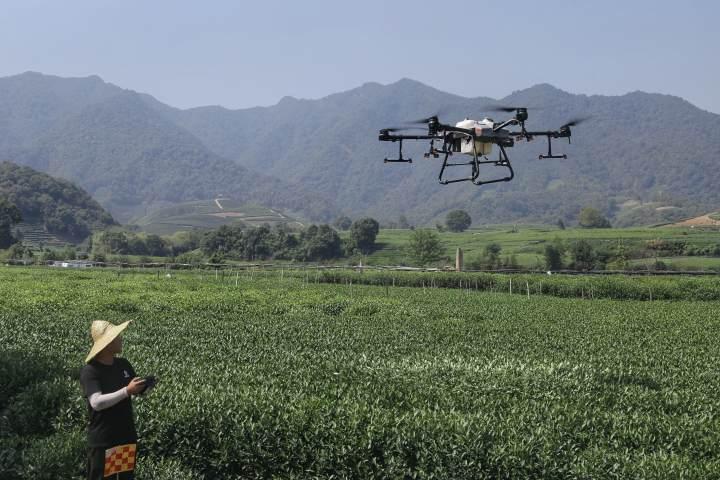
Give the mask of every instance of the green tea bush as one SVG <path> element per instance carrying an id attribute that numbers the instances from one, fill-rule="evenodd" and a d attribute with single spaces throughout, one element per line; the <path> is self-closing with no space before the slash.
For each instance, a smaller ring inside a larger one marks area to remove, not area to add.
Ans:
<path id="1" fill-rule="evenodd" d="M 0 342 L 6 352 L 23 352 L 22 360 L 52 359 L 50 372 L 32 367 L 35 378 L 20 381 L 14 355 L 5 355 L 2 372 L 17 385 L 1 409 L 30 421 L 28 429 L 9 420 L 0 437 L 0 479 L 79 477 L 83 471 L 85 406 L 76 375 L 90 346 L 88 328 L 92 319 L 135 320 L 124 334 L 124 353 L 140 375 L 155 374 L 161 380 L 151 394 L 134 399 L 139 437 L 138 479 L 292 478 L 716 478 L 720 472 L 720 438 L 717 357 L 720 346 L 720 308 L 711 279 L 574 277 L 458 273 L 335 272 L 301 277 L 264 275 L 217 278 L 200 272 L 178 272 L 170 278 L 130 271 L 119 276 L 111 271 L 75 272 L 0 268 Z"/>
<path id="2" fill-rule="evenodd" d="M 46 437 L 41 437 L 28 443 L 21 456 L 22 462 L 19 472 L 18 479 L 32 480 L 80 479 L 85 478 L 85 470 L 87 450 L 86 433 L 81 430 L 59 432 Z"/>
<path id="3" fill-rule="evenodd" d="M 348 270 L 321 271 L 319 282 L 347 285 L 356 284 L 383 286 L 426 288 L 448 288 L 523 294 L 540 294 L 561 297 L 630 300 L 720 300 L 720 278 L 708 277 L 675 277 L 671 278 L 610 275 L 578 276 L 566 275 L 466 273 L 382 271 L 368 271 L 360 273 Z"/>

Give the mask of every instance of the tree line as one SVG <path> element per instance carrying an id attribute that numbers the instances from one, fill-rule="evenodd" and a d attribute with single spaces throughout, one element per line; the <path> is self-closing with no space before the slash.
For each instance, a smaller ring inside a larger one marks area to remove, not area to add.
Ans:
<path id="1" fill-rule="evenodd" d="M 91 244 L 92 260 L 104 261 L 112 255 L 137 255 L 176 257 L 178 261 L 190 263 L 207 259 L 214 264 L 229 260 L 261 261 L 275 259 L 306 262 L 329 260 L 360 254 L 368 254 L 374 250 L 376 237 L 379 232 L 379 223 L 371 218 L 363 218 L 350 223 L 348 238 L 341 238 L 336 230 L 326 224 L 312 225 L 297 232 L 291 230 L 285 225 L 249 227 L 240 224 L 223 226 L 209 232 L 179 232 L 169 237 L 118 230 L 110 230 L 93 235 Z"/>

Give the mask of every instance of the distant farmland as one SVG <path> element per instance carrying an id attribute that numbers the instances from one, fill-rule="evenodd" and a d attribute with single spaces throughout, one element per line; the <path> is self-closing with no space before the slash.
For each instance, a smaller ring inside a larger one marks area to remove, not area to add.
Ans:
<path id="1" fill-rule="evenodd" d="M 189 202 L 158 209 L 132 222 L 140 227 L 143 232 L 161 235 L 170 235 L 178 231 L 197 229 L 214 229 L 223 225 L 240 224 L 251 226 L 285 224 L 291 227 L 302 227 L 302 223 L 294 218 L 270 208 L 251 204 L 242 204 L 231 199 L 219 198 L 218 199 Z"/>

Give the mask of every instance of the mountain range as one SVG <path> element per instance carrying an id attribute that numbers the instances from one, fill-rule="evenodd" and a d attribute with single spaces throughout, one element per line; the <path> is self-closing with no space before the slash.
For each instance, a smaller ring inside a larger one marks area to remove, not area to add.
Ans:
<path id="1" fill-rule="evenodd" d="M 675 96 L 635 92 L 620 96 L 574 95 L 546 84 L 532 86 L 501 99 L 459 97 L 405 78 L 388 86 L 369 82 L 355 89 L 312 101 L 285 97 L 275 106 L 233 110 L 217 106 L 176 109 L 146 94 L 123 89 L 96 77 L 62 78 L 30 72 L 0 79 L 0 158 L 23 164 L 77 182 L 122 222 L 144 213 L 147 209 L 222 195 L 241 201 L 254 202 L 296 213 L 311 220 L 326 221 L 342 213 L 355 217 L 367 215 L 389 222 L 404 214 L 413 224 L 428 224 L 442 219 L 450 209 L 468 210 L 475 223 L 519 221 L 536 222 L 574 221 L 581 208 L 594 205 L 618 223 L 656 223 L 715 209 L 720 205 L 720 115 L 706 112 Z M 591 118 L 573 130 L 572 145 L 557 141 L 553 151 L 569 154 L 568 160 L 537 160 L 547 147 L 543 139 L 508 150 L 517 176 L 512 182 L 480 187 L 464 183 L 446 186 L 438 185 L 439 160 L 421 158 L 427 144 L 404 147 L 414 159 L 414 164 L 384 164 L 382 158 L 396 155 L 396 145 L 377 142 L 378 129 L 442 111 L 441 119 L 451 123 L 466 117 L 482 119 L 497 104 L 529 106 L 528 129 L 554 129 L 576 115 Z"/>

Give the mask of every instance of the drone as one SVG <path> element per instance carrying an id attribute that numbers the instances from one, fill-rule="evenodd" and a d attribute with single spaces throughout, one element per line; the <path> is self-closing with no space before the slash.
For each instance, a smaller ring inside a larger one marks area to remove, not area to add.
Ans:
<path id="1" fill-rule="evenodd" d="M 427 134 L 413 135 L 398 133 L 405 130 L 424 129 L 425 127 L 412 126 L 385 128 L 379 131 L 379 141 L 399 142 L 399 158 L 385 158 L 384 163 L 412 163 L 412 159 L 403 157 L 403 140 L 430 140 L 429 150 L 424 154 L 425 158 L 437 158 L 444 156 L 438 179 L 440 184 L 445 185 L 460 182 L 469 181 L 478 186 L 487 184 L 511 181 L 514 177 L 514 172 L 506 149 L 514 146 L 516 141 L 530 141 L 537 137 L 547 137 L 547 155 L 540 154 L 538 159 L 567 159 L 566 154 L 554 155 L 552 149 L 552 139 L 567 138 L 570 144 L 571 129 L 588 118 L 578 118 L 568 121 L 557 130 L 537 131 L 528 131 L 525 126 L 528 116 L 528 107 L 495 106 L 488 110 L 516 114 L 506 121 L 497 122 L 487 117 L 480 121 L 467 118 L 452 126 L 441 122 L 437 114 L 406 123 L 411 124 L 426 125 Z M 481 165 L 485 164 L 503 168 L 504 176 L 488 179 L 481 179 L 480 174 Z M 448 167 L 463 167 L 469 168 L 470 175 L 465 177 L 447 178 Z M 455 153 L 472 157 L 467 161 L 448 161 Z M 498 155 L 496 159 L 489 159 L 494 145 L 498 146 Z M 509 127 L 519 127 L 519 131 L 511 131 Z"/>

